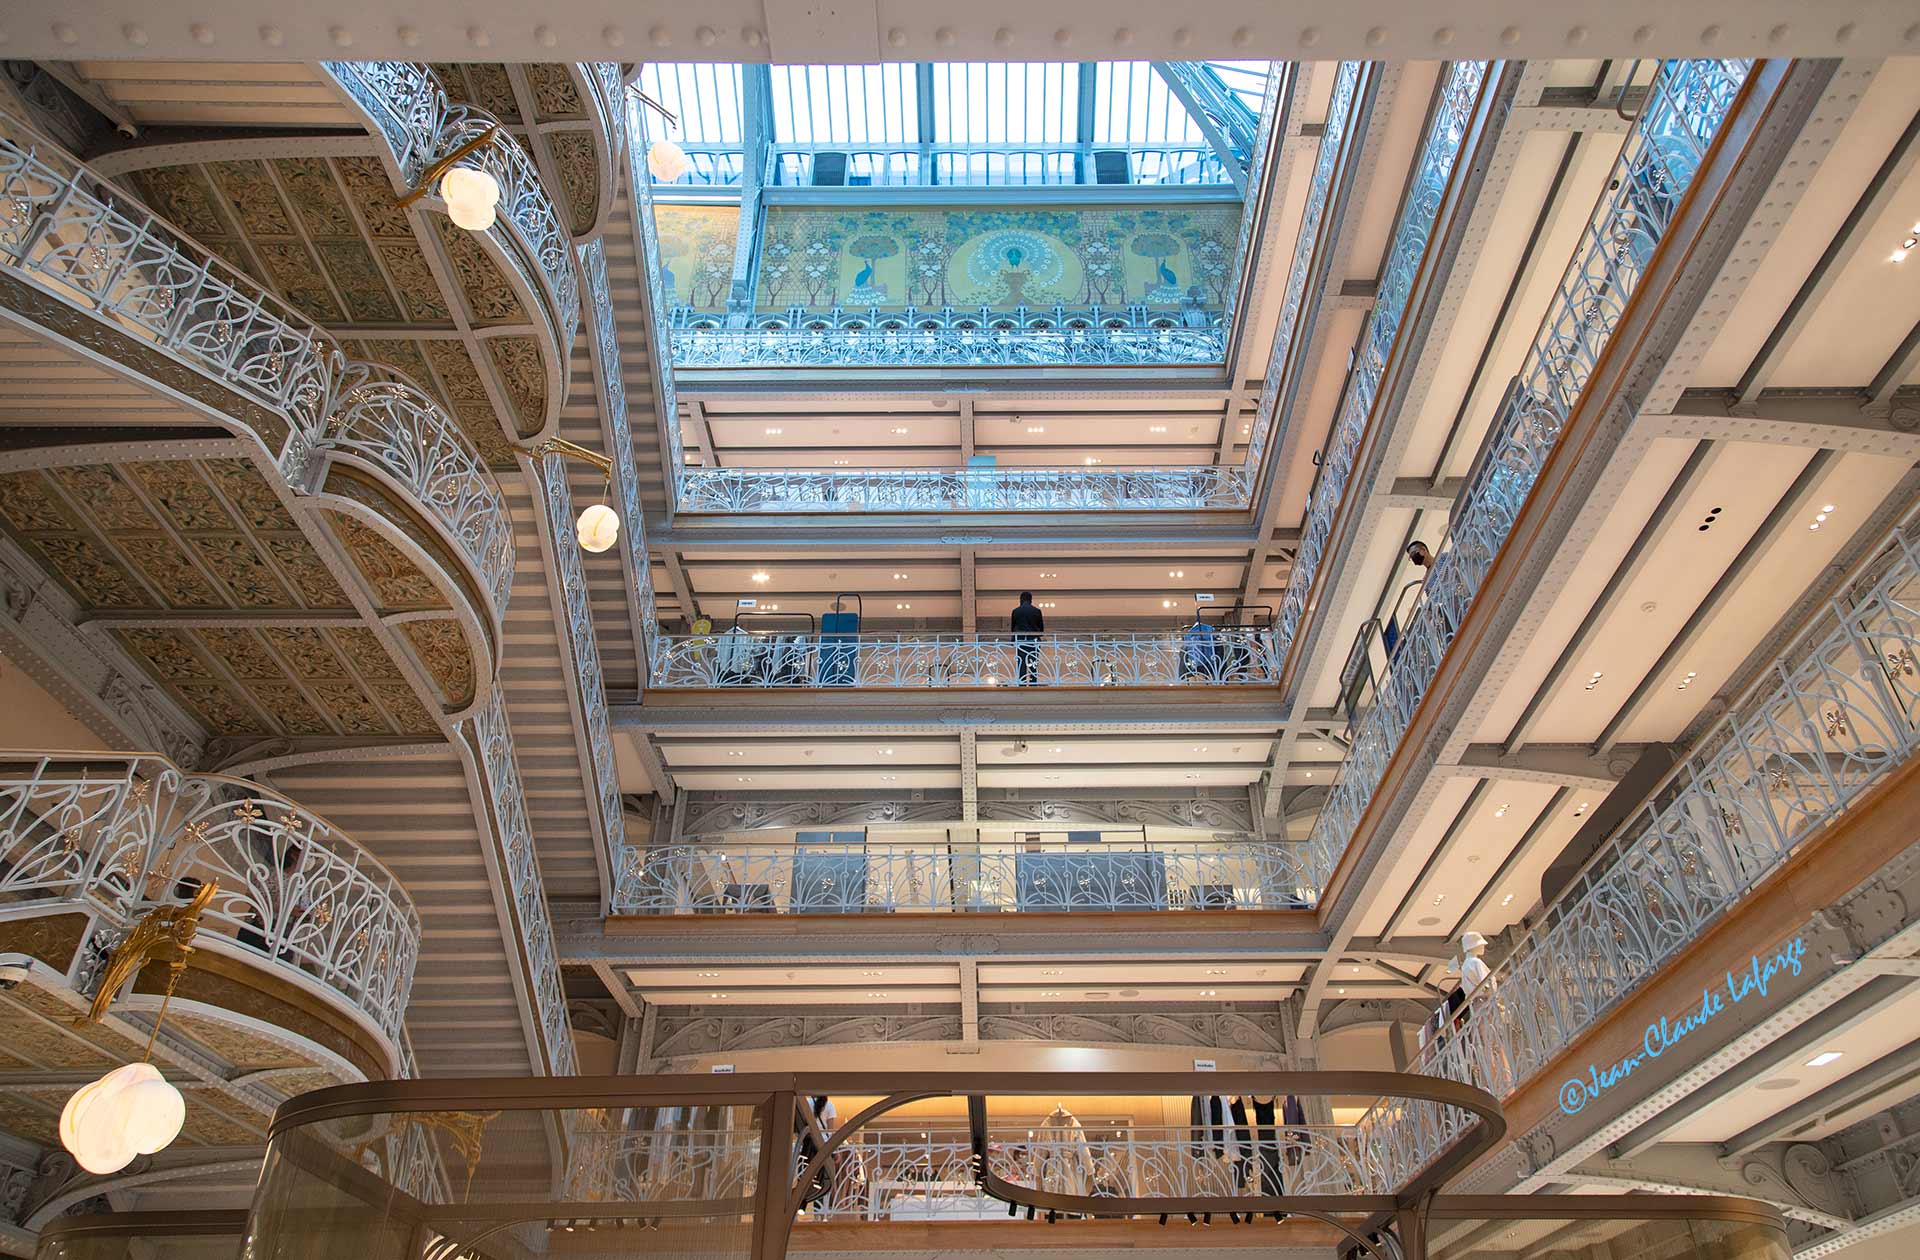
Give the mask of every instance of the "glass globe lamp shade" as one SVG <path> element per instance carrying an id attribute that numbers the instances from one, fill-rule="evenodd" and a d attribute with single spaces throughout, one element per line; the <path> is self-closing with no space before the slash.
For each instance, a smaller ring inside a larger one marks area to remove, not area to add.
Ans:
<path id="1" fill-rule="evenodd" d="M 691 162 L 684 150 L 674 142 L 664 139 L 654 143 L 647 153 L 647 163 L 649 171 L 655 180 L 671 183 L 684 176 L 691 168 Z"/>
<path id="2" fill-rule="evenodd" d="M 442 177 L 439 192 L 446 205 L 449 217 L 457 226 L 470 231 L 485 231 L 493 224 L 500 191 L 498 183 L 490 173 L 473 167 L 455 166 Z"/>
<path id="3" fill-rule="evenodd" d="M 584 508 L 577 521 L 577 538 L 582 549 L 592 553 L 605 552 L 614 545 L 618 537 L 620 521 L 616 512 L 606 504 L 597 503 Z"/>
<path id="4" fill-rule="evenodd" d="M 119 1171 L 140 1154 L 153 1154 L 169 1145 L 180 1134 L 185 1118 L 184 1098 L 150 1062 L 123 1065 L 74 1093 L 64 1107 L 58 1124 L 61 1142 L 83 1169 L 99 1176 Z"/>

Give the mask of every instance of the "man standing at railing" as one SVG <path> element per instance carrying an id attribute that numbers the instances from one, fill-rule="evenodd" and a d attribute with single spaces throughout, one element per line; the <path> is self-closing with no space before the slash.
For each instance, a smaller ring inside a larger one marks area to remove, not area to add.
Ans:
<path id="1" fill-rule="evenodd" d="M 1034 604 L 1031 592 L 1023 591 L 1018 604 L 1011 613 L 1010 624 L 1015 638 L 1019 685 L 1030 685 L 1034 683 L 1037 671 L 1038 637 L 1044 630 L 1044 618 L 1040 609 Z"/>

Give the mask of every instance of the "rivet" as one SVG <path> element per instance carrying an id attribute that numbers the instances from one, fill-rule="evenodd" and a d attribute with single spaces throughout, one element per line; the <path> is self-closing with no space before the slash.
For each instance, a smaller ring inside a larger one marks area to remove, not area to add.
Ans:
<path id="1" fill-rule="evenodd" d="M 269 24 L 260 26 L 258 34 L 261 41 L 271 47 L 280 47 L 284 42 L 284 32 L 276 26 Z"/>
<path id="2" fill-rule="evenodd" d="M 485 29 L 476 25 L 467 27 L 466 35 L 470 43 L 475 46 L 484 48 L 491 44 L 491 35 Z"/>
<path id="3" fill-rule="evenodd" d="M 329 38 L 335 46 L 343 48 L 350 47 L 354 39 L 353 33 L 344 26 L 336 25 L 329 28 Z"/>
<path id="4" fill-rule="evenodd" d="M 139 24 L 129 23 L 124 25 L 122 29 L 123 35 L 127 42 L 136 46 L 145 46 L 149 39 L 147 32 Z"/>
<path id="5" fill-rule="evenodd" d="M 1365 40 L 1370 47 L 1378 47 L 1386 41 L 1388 31 L 1383 27 L 1375 26 L 1366 31 Z"/>
<path id="6" fill-rule="evenodd" d="M 943 47 L 951 47 L 954 43 L 956 38 L 955 33 L 951 27 L 942 26 L 938 28 L 935 33 L 936 42 Z"/>
<path id="7" fill-rule="evenodd" d="M 535 27 L 534 34 L 536 41 L 544 47 L 553 48 L 558 42 L 557 35 L 549 25 L 541 24 Z"/>
<path id="8" fill-rule="evenodd" d="M 197 42 L 203 45 L 211 45 L 215 38 L 213 29 L 210 24 L 203 22 L 196 22 L 191 25 L 189 29 L 190 36 Z"/>
<path id="9" fill-rule="evenodd" d="M 1791 26 L 1786 23 L 1780 23 L 1772 27 L 1768 34 L 1769 42 L 1776 44 L 1784 42 L 1791 33 Z M 1913 30 L 1920 31 L 1920 27 L 1917 27 Z"/>
<path id="10" fill-rule="evenodd" d="M 887 41 L 889 45 L 896 48 L 905 46 L 907 42 L 907 34 L 901 27 L 891 27 L 887 33 Z"/>
<path id="11" fill-rule="evenodd" d="M 1717 41 L 1721 33 L 1721 27 L 1717 24 L 1710 24 L 1702 30 L 1700 36 L 1702 43 L 1709 45 Z"/>
<path id="12" fill-rule="evenodd" d="M 74 44 L 77 40 L 77 30 L 69 23 L 62 21 L 53 23 L 51 29 L 56 39 L 65 44 Z"/>
<path id="13" fill-rule="evenodd" d="M 1175 46 L 1183 48 L 1188 46 L 1192 39 L 1191 29 L 1183 26 L 1173 31 L 1172 41 Z"/>
<path id="14" fill-rule="evenodd" d="M 764 33 L 760 28 L 749 26 L 742 29 L 742 41 L 750 47 L 759 47 L 764 40 Z"/>
<path id="15" fill-rule="evenodd" d="M 1299 43 L 1305 47 L 1312 47 L 1318 44 L 1320 39 L 1320 33 L 1319 28 L 1310 26 L 1302 29 L 1299 36 Z"/>
<path id="16" fill-rule="evenodd" d="M 407 24 L 403 24 L 397 30 L 398 37 L 405 46 L 416 47 L 420 43 L 421 34 L 417 27 Z"/>
<path id="17" fill-rule="evenodd" d="M 1502 43 L 1510 46 L 1516 44 L 1520 37 L 1520 29 L 1516 26 L 1509 25 L 1500 31 L 1500 38 Z"/>
<path id="18" fill-rule="evenodd" d="M 1235 28 L 1231 38 L 1231 43 L 1236 48 L 1244 49 L 1252 43 L 1252 31 L 1246 27 Z"/>
<path id="19" fill-rule="evenodd" d="M 1134 32 L 1128 27 L 1116 28 L 1113 37 L 1113 42 L 1120 46 L 1128 46 L 1134 41 Z"/>
<path id="20" fill-rule="evenodd" d="M 1434 30 L 1433 41 L 1435 45 L 1444 47 L 1450 45 L 1456 37 L 1456 31 L 1451 26 L 1443 26 Z"/>
<path id="21" fill-rule="evenodd" d="M 1053 39 L 1057 46 L 1066 46 L 1072 42 L 1073 34 L 1070 28 L 1061 27 L 1054 32 Z M 996 41 L 998 41 L 998 33 L 996 33 Z"/>
<path id="22" fill-rule="evenodd" d="M 1842 25 L 1836 31 L 1836 40 L 1843 43 L 1850 41 L 1858 29 L 1854 23 L 1849 22 Z"/>
<path id="23" fill-rule="evenodd" d="M 661 24 L 656 24 L 650 28 L 649 37 L 652 43 L 658 47 L 665 47 L 670 46 L 672 41 L 671 34 L 667 27 Z"/>
<path id="24" fill-rule="evenodd" d="M 1915 24 L 1907 28 L 1903 34 L 1904 40 L 1910 43 L 1920 41 L 1920 24 Z"/>
<path id="25" fill-rule="evenodd" d="M 1566 42 L 1571 45 L 1578 45 L 1584 43 L 1588 37 L 1588 29 L 1582 25 L 1575 25 L 1567 31 Z"/>
<path id="26" fill-rule="evenodd" d="M 602 38 L 605 43 L 613 47 L 623 46 L 625 42 L 625 34 L 622 28 L 612 25 L 606 25 L 602 31 Z"/>
<path id="27" fill-rule="evenodd" d="M 1635 44 L 1644 44 L 1653 36 L 1653 27 L 1649 25 L 1638 26 L 1632 33 L 1631 38 Z"/>

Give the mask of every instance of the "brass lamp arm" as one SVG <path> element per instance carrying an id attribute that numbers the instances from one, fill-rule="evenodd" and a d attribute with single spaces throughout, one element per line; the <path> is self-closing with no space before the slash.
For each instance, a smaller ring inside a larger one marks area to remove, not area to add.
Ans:
<path id="1" fill-rule="evenodd" d="M 611 456 L 590 450 L 563 438 L 549 437 L 531 447 L 515 447 L 522 453 L 540 459 L 552 453 L 578 459 L 596 466 L 610 479 L 613 473 L 614 461 Z"/>
<path id="2" fill-rule="evenodd" d="M 411 205 L 428 194 L 439 178 L 461 160 L 492 142 L 499 134 L 499 126 L 489 126 L 486 131 L 431 164 L 423 174 L 417 186 L 397 199 L 397 206 L 404 207 Z"/>

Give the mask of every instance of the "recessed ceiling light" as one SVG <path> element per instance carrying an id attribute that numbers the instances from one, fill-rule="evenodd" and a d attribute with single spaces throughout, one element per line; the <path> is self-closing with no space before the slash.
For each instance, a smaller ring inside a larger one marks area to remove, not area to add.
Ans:
<path id="1" fill-rule="evenodd" d="M 1590 806 L 1590 802 L 1582 801 L 1577 806 L 1574 812 L 1574 816 L 1578 817 L 1584 814 Z"/>
<path id="2" fill-rule="evenodd" d="M 887 756 L 893 755 L 895 750 L 891 747 L 883 747 L 878 750 L 880 755 Z"/>
<path id="3" fill-rule="evenodd" d="M 912 605 L 908 602 L 901 603 L 896 603 L 896 610 L 909 610 Z"/>
<path id="4" fill-rule="evenodd" d="M 1061 995 L 1060 991 L 1042 991 L 1041 996 L 1044 997 L 1058 997 Z"/>
<path id="5" fill-rule="evenodd" d="M 1043 609 L 1048 609 L 1057 607 L 1057 603 L 1054 601 L 1041 601 L 1038 606 Z"/>
<path id="6" fill-rule="evenodd" d="M 1193 752 L 1203 753 L 1208 751 L 1208 746 L 1193 746 Z"/>
<path id="7" fill-rule="evenodd" d="M 779 427 L 767 427 L 764 431 L 765 435 L 772 436 L 783 434 L 783 429 Z"/>
<path id="8" fill-rule="evenodd" d="M 1502 802 L 1494 811 L 1493 815 L 1496 819 L 1506 816 L 1511 804 Z"/>
<path id="9" fill-rule="evenodd" d="M 883 781 L 896 781 L 898 777 L 897 775 L 883 775 L 881 777 Z"/>
<path id="10" fill-rule="evenodd" d="M 833 462 L 834 466 L 846 466 L 851 462 L 846 459 L 835 459 Z"/>
<path id="11" fill-rule="evenodd" d="M 1897 263 L 1902 261 L 1906 258 L 1908 251 L 1903 248 L 1893 250 L 1890 256 L 1890 261 Z"/>
<path id="12" fill-rule="evenodd" d="M 871 978 L 883 976 L 883 971 L 877 970 L 862 971 L 862 976 Z"/>
<path id="13" fill-rule="evenodd" d="M 1228 974 L 1228 970 L 1223 968 L 1216 968 L 1212 969 L 1208 969 L 1205 974 L 1212 976 L 1224 976 Z"/>
<path id="14" fill-rule="evenodd" d="M 889 431 L 894 435 L 907 435 L 910 430 L 906 427 L 894 427 Z"/>
<path id="15" fill-rule="evenodd" d="M 1170 609 L 1174 606 L 1174 602 L 1170 599 L 1163 599 L 1163 609 Z"/>
<path id="16" fill-rule="evenodd" d="M 1058 572 L 1051 572 L 1043 571 L 1038 575 L 1042 578 L 1058 578 Z"/>
<path id="17" fill-rule="evenodd" d="M 1098 464 L 1102 462 L 1100 458 L 1092 456 L 1088 456 L 1084 458 L 1084 463 L 1089 466 Z"/>
<path id="18" fill-rule="evenodd" d="M 1500 905 L 1504 907 L 1511 903 L 1514 899 L 1515 894 L 1510 893 L 1505 895 Z"/>
<path id="19" fill-rule="evenodd" d="M 729 750 L 727 755 L 733 757 L 743 757 L 745 754 L 743 750 Z"/>
<path id="20" fill-rule="evenodd" d="M 1817 1068 L 1825 1066 L 1843 1057 L 1842 1052 L 1832 1051 L 1826 1051 L 1817 1054 L 1806 1062 L 1805 1066 L 1811 1068 Z"/>
<path id="21" fill-rule="evenodd" d="M 1184 578 L 1184 570 L 1180 569 L 1169 570 L 1169 577 L 1178 578 Z"/>
<path id="22" fill-rule="evenodd" d="M 1210 989 L 1200 990 L 1200 995 L 1211 997 L 1217 995 L 1217 990 Z"/>
<path id="23" fill-rule="evenodd" d="M 1050 754 L 1059 754 L 1063 752 L 1063 747 L 1059 746 L 1054 746 L 1049 749 Z"/>
<path id="24" fill-rule="evenodd" d="M 1822 506 L 1821 511 L 1824 513 L 1833 513 L 1836 509 L 1837 506 L 1829 503 Z"/>
<path id="25" fill-rule="evenodd" d="M 725 993 L 715 992 L 710 994 L 710 998 L 723 999 L 729 996 Z"/>
<path id="26" fill-rule="evenodd" d="M 713 972 L 704 972 L 700 974 L 700 978 L 719 978 L 719 973 Z"/>
<path id="27" fill-rule="evenodd" d="M 770 581 L 770 574 L 765 571 L 756 571 L 751 576 L 751 580 L 758 584 L 764 584 Z"/>
<path id="28" fill-rule="evenodd" d="M 1061 970 L 1055 969 L 1048 970 L 1044 970 L 1040 973 L 1044 976 L 1057 976 L 1063 974 Z"/>
<path id="29" fill-rule="evenodd" d="M 1445 893 L 1440 893 L 1435 895 L 1433 902 L 1434 905 L 1439 906 L 1445 899 Z"/>
<path id="30" fill-rule="evenodd" d="M 737 781 L 742 783 L 751 782 L 751 776 L 737 776 Z"/>
<path id="31" fill-rule="evenodd" d="M 884 998 L 888 995 L 883 991 L 869 991 L 866 995 L 870 998 Z"/>
<path id="32" fill-rule="evenodd" d="M 1031 425 L 1026 427 L 1026 432 L 1030 434 L 1041 434 L 1045 433 L 1045 426 L 1041 425 Z"/>
<path id="33" fill-rule="evenodd" d="M 1167 432 L 1167 426 L 1163 425 L 1153 425 L 1149 427 L 1149 433 L 1163 434 Z"/>
<path id="34" fill-rule="evenodd" d="M 1337 989 L 1337 994 L 1344 996 L 1347 990 L 1343 987 Z"/>
<path id="35" fill-rule="evenodd" d="M 778 603 L 768 603 L 764 607 L 770 611 L 777 611 L 780 606 Z"/>

